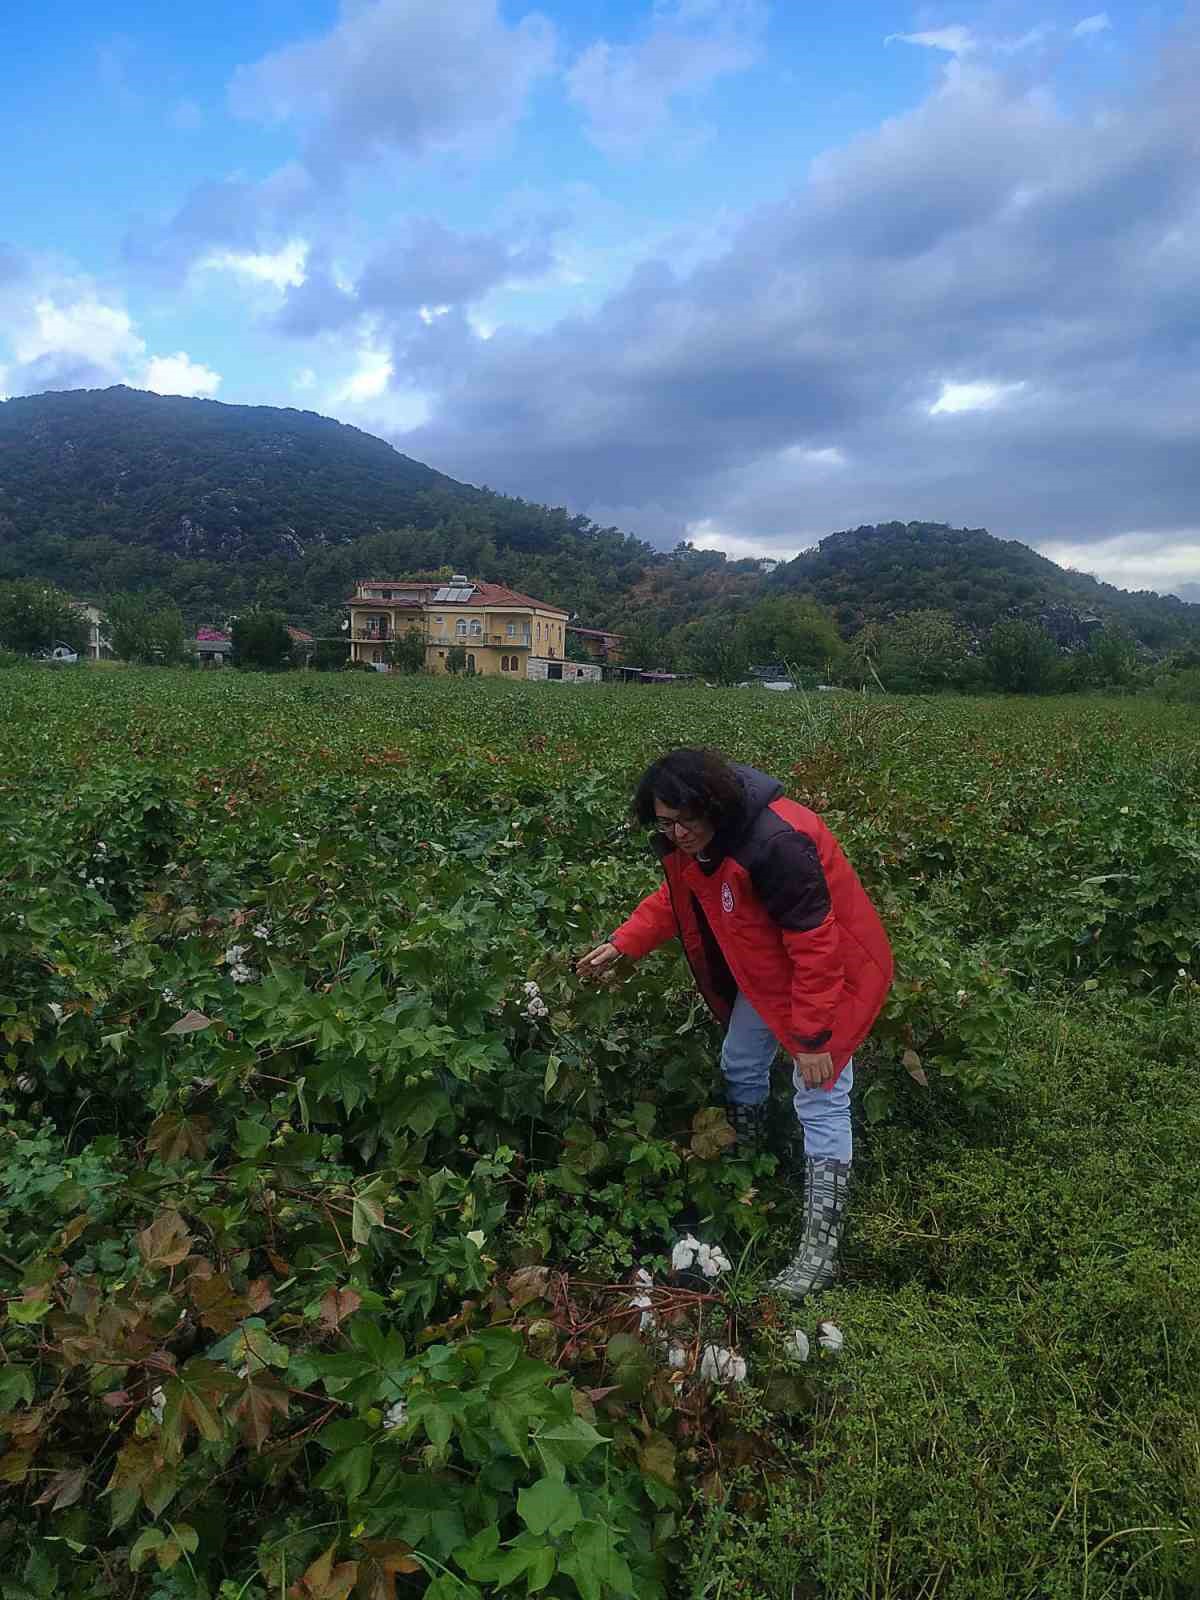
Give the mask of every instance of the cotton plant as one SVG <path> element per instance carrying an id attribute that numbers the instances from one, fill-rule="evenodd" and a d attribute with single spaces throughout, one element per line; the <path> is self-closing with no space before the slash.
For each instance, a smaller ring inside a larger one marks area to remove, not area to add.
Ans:
<path id="1" fill-rule="evenodd" d="M 527 1020 L 541 1020 L 549 1016 L 549 1008 L 542 997 L 538 984 L 532 980 L 528 980 L 523 985 L 523 992 L 525 996 L 525 1005 L 522 1011 L 522 1016 Z"/>
<path id="2" fill-rule="evenodd" d="M 688 1234 L 677 1242 L 672 1252 L 672 1270 L 679 1272 L 695 1268 L 705 1277 L 711 1280 L 732 1269 L 732 1263 L 719 1246 L 711 1246 Z"/>
<path id="3" fill-rule="evenodd" d="M 731 1349 L 712 1344 L 703 1347 L 698 1374 L 702 1379 L 719 1384 L 740 1383 L 745 1381 L 748 1369 L 745 1359 Z"/>
<path id="4" fill-rule="evenodd" d="M 408 1418 L 408 1404 L 405 1399 L 401 1398 L 390 1404 L 384 1413 L 382 1425 L 385 1432 L 389 1433 L 398 1431 L 406 1426 Z"/>

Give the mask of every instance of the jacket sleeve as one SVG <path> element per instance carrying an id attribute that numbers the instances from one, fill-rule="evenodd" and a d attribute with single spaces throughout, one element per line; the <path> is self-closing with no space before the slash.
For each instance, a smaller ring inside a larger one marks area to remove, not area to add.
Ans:
<path id="1" fill-rule="evenodd" d="M 793 1053 L 821 1051 L 829 1043 L 844 985 L 839 929 L 832 915 L 830 894 L 815 843 L 809 836 L 794 829 L 777 835 L 766 852 L 751 868 L 751 881 L 769 916 L 781 927 L 783 941 L 792 963 L 791 1010 L 793 1037 L 789 1044 Z"/>
<path id="2" fill-rule="evenodd" d="M 668 886 L 665 880 L 657 890 L 645 898 L 611 937 L 611 942 L 627 957 L 637 960 L 653 951 L 678 933 L 676 921 Z"/>

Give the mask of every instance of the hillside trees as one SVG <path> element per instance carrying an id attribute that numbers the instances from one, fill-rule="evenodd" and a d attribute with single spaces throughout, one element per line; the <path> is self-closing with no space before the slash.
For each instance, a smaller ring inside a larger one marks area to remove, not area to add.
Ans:
<path id="1" fill-rule="evenodd" d="M 985 652 L 985 661 L 991 681 L 999 689 L 1006 692 L 1023 693 L 1045 692 L 1050 686 L 1059 659 L 1053 642 L 1043 629 L 1030 623 L 1017 620 L 1006 620 L 991 629 Z"/>

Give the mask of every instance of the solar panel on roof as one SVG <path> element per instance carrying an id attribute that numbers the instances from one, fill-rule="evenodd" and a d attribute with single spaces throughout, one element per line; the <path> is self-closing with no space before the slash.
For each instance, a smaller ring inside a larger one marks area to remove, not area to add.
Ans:
<path id="1" fill-rule="evenodd" d="M 454 592 L 451 588 L 444 586 L 437 589 L 434 595 L 434 602 L 445 602 L 453 598 Z"/>

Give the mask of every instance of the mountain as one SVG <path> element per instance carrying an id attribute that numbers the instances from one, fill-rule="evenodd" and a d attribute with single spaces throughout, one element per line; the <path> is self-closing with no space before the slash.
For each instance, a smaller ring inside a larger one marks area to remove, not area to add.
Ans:
<path id="1" fill-rule="evenodd" d="M 55 392 L 0 402 L 0 577 L 42 576 L 80 593 L 162 589 L 177 599 L 189 620 L 216 618 L 256 601 L 282 606 L 295 622 L 317 624 L 357 576 L 451 566 L 494 581 L 506 581 L 604 620 L 657 555 L 649 545 L 581 517 L 465 485 L 401 454 L 380 439 L 310 412 L 161 396 L 120 386 L 104 390 Z"/>
<path id="2" fill-rule="evenodd" d="M 732 617 L 764 598 L 808 594 L 829 606 L 847 638 L 865 622 L 928 606 L 947 610 L 977 632 L 1008 615 L 1039 617 L 1067 644 L 1091 618 L 1122 620 L 1147 647 L 1162 650 L 1196 633 L 1200 609 L 1173 597 L 1128 593 L 1060 568 L 1023 544 L 995 539 L 983 530 L 900 522 L 836 533 L 767 575 L 756 560 L 734 560 L 684 544 L 669 553 L 582 516 L 460 483 L 354 428 L 303 410 L 231 405 L 118 388 L 55 392 L 0 402 L 0 578 L 40 576 L 84 597 L 127 590 L 166 592 L 178 602 L 188 622 L 219 621 L 254 602 L 280 608 L 293 623 L 315 630 L 336 629 L 336 609 L 357 577 L 431 574 L 449 567 L 565 605 L 586 624 L 667 633 L 705 616 Z"/>
<path id="3" fill-rule="evenodd" d="M 1162 650 L 1196 635 L 1200 628 L 1200 606 L 1149 591 L 1129 592 L 1060 566 L 1020 542 L 1001 540 L 982 529 L 957 529 L 943 524 L 895 522 L 834 533 L 780 567 L 767 580 L 769 592 L 809 594 L 833 611 L 843 636 L 849 636 L 868 621 L 884 622 L 905 611 L 928 608 L 950 611 L 959 622 L 978 634 L 1008 616 L 1039 620 L 1062 646 L 1082 644 L 1095 621 L 1122 623 L 1147 649 Z"/>

